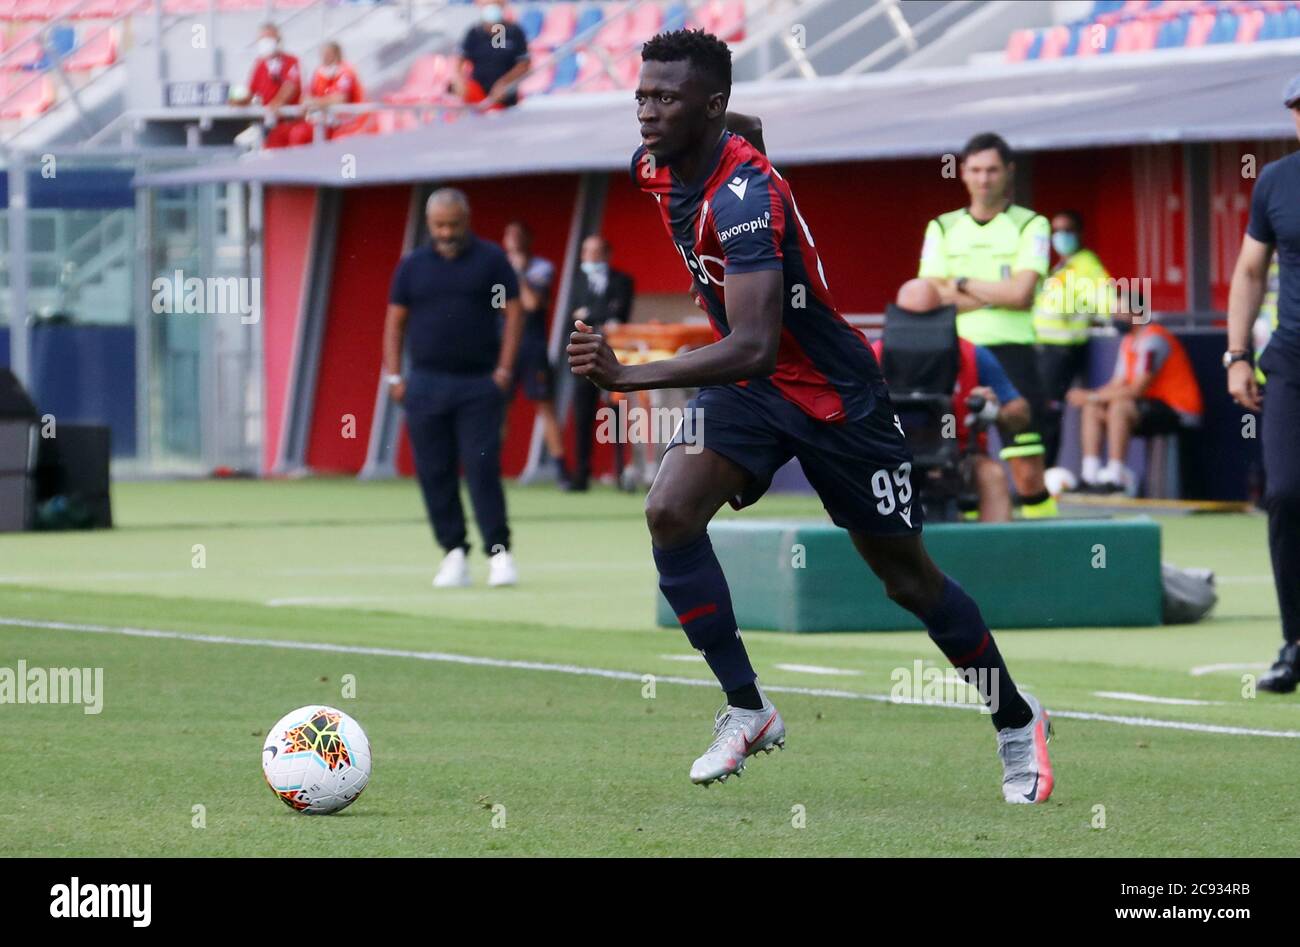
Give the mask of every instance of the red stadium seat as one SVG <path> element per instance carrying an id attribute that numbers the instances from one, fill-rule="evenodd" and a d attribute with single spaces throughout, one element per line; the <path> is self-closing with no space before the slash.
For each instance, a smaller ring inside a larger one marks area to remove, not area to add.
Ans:
<path id="1" fill-rule="evenodd" d="M 564 3 L 553 5 L 547 15 L 540 32 L 533 44 L 545 49 L 554 49 L 571 39 L 576 29 L 577 13 L 575 4 Z"/>
<path id="2" fill-rule="evenodd" d="M 1191 18 L 1185 47 L 1197 47 L 1205 45 L 1215 25 L 1217 15 L 1212 9 L 1197 14 Z"/>
<path id="3" fill-rule="evenodd" d="M 14 19 L 14 12 L 16 4 L 16 0 L 0 0 L 0 22 L 10 21 Z M 0 29 L 0 43 L 3 43 L 3 31 Z"/>
<path id="4" fill-rule="evenodd" d="M 615 65 L 615 70 L 618 75 L 617 87 L 624 89 L 634 89 L 638 82 L 641 64 L 640 55 L 629 54 L 622 57 Z"/>
<path id="5" fill-rule="evenodd" d="M 38 63 L 43 58 L 43 49 L 39 39 L 40 27 L 34 26 L 20 27 L 9 40 L 4 61 L 0 66 L 5 71 L 19 71 Z"/>
<path id="6" fill-rule="evenodd" d="M 746 15 L 744 0 L 709 0 L 706 4 L 697 10 L 697 16 L 708 24 L 707 29 L 726 42 L 735 42 L 743 39 L 745 35 Z"/>
<path id="7" fill-rule="evenodd" d="M 1116 53 L 1138 52 L 1153 49 L 1159 26 L 1154 20 L 1134 19 L 1123 23 L 1119 26 L 1114 51 Z"/>
<path id="8" fill-rule="evenodd" d="M 608 74 L 600 56 L 593 52 L 587 51 L 580 54 L 580 65 L 577 79 L 574 85 L 579 92 L 586 92 L 607 91 L 615 88 L 614 81 Z"/>
<path id="9" fill-rule="evenodd" d="M 519 87 L 519 95 L 525 98 L 532 95 L 543 95 L 549 90 L 554 78 L 554 67 L 548 65 L 533 70 L 524 78 Z"/>
<path id="10" fill-rule="evenodd" d="M 447 55 L 437 54 L 430 54 L 419 57 L 412 65 L 400 90 L 385 96 L 384 100 L 392 104 L 421 104 L 442 101 L 449 98 L 448 87 L 452 77 L 453 59 Z"/>
<path id="11" fill-rule="evenodd" d="M 264 10 L 266 5 L 264 0 L 217 0 L 218 10 L 225 12 L 235 12 L 259 10 Z"/>
<path id="12" fill-rule="evenodd" d="M 172 15 L 193 15 L 206 12 L 208 8 L 208 0 L 163 0 L 163 7 L 164 13 Z"/>
<path id="13" fill-rule="evenodd" d="M 29 74 L 0 74 L 0 119 L 30 119 L 48 110 L 55 102 L 54 88 L 47 76 L 33 76 Z"/>
<path id="14" fill-rule="evenodd" d="M 72 16 L 76 19 L 111 19 L 138 10 L 143 10 L 150 0 L 90 0 L 84 7 L 77 10 Z"/>
<path id="15" fill-rule="evenodd" d="M 1114 29 L 1097 22 L 1084 25 L 1081 30 L 1075 56 L 1080 58 L 1102 54 L 1109 39 L 1109 34 Z"/>
<path id="16" fill-rule="evenodd" d="M 1071 31 L 1069 27 L 1064 25 L 1058 25 L 1047 30 L 1038 59 L 1053 59 L 1060 58 L 1067 48 L 1071 37 Z"/>
<path id="17" fill-rule="evenodd" d="M 631 23 L 629 17 L 623 14 L 629 4 L 622 2 L 615 2 L 607 5 L 604 9 L 604 18 L 602 27 L 598 30 L 595 40 L 595 44 L 610 50 L 618 51 L 629 47 L 632 41 L 629 30 Z"/>
<path id="18" fill-rule="evenodd" d="M 664 10 L 660 5 L 652 3 L 642 5 L 633 12 L 628 30 L 631 45 L 638 46 L 658 33 L 662 27 Z"/>
<path id="19" fill-rule="evenodd" d="M 20 21 L 44 21 L 50 19 L 54 12 L 54 5 L 52 0 L 16 0 L 14 6 L 13 19 Z"/>
<path id="20" fill-rule="evenodd" d="M 1239 17 L 1239 26 L 1235 42 L 1240 43 L 1247 43 L 1254 42 L 1260 33 L 1265 20 L 1265 11 L 1261 9 L 1244 10 Z"/>
<path id="21" fill-rule="evenodd" d="M 81 45 L 63 60 L 63 67 L 66 71 L 75 72 L 87 71 L 111 65 L 116 61 L 118 45 L 116 35 L 117 30 L 113 27 L 99 28 L 83 27 L 87 34 Z"/>
<path id="22" fill-rule="evenodd" d="M 1034 41 L 1036 31 L 1031 29 L 1017 29 L 1010 34 L 1004 53 L 1004 57 L 1007 62 L 1021 62 L 1025 60 L 1028 52 Z"/>

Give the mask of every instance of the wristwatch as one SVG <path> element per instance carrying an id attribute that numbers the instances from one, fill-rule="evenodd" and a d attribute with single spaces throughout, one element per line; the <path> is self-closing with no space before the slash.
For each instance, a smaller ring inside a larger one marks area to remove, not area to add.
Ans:
<path id="1" fill-rule="evenodd" d="M 400 374 L 389 374 L 384 377 L 384 381 L 389 387 L 400 383 L 404 380 Z"/>
<path id="2" fill-rule="evenodd" d="M 1243 350 L 1227 350 L 1222 357 L 1222 363 L 1225 370 L 1231 367 L 1232 364 L 1239 361 L 1249 361 L 1250 357 L 1249 351 Z"/>
<path id="3" fill-rule="evenodd" d="M 956 278 L 954 285 L 958 292 L 965 293 L 968 280 L 964 275 L 960 277 Z"/>

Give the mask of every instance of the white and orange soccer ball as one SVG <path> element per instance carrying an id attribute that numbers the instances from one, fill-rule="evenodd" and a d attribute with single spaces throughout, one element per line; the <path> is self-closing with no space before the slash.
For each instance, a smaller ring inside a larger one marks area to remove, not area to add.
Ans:
<path id="1" fill-rule="evenodd" d="M 331 707 L 317 704 L 299 708 L 286 715 L 271 729 L 264 742 L 262 765 L 265 779 L 273 792 L 290 808 L 306 814 L 328 814 L 338 812 L 350 805 L 364 790 L 370 778 L 372 765 L 370 745 L 360 725 L 346 713 Z"/>

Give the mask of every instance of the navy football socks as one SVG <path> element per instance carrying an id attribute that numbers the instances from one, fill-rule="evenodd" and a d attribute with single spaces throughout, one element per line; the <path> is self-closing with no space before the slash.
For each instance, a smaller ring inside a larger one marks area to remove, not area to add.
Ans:
<path id="1" fill-rule="evenodd" d="M 756 676 L 738 632 L 728 584 L 706 533 L 686 544 L 672 549 L 653 548 L 654 560 L 660 576 L 659 586 L 677 617 L 691 645 L 701 652 L 733 706 L 760 709 L 761 705 L 754 683 Z"/>
<path id="2" fill-rule="evenodd" d="M 977 603 L 950 577 L 945 576 L 945 584 L 939 605 L 923 620 L 932 639 L 956 669 L 966 674 L 970 682 L 976 685 L 986 704 L 994 707 L 992 715 L 994 725 L 998 730 L 1026 726 L 1032 720 L 1032 711 L 1013 682 L 995 642 L 980 613 Z"/>

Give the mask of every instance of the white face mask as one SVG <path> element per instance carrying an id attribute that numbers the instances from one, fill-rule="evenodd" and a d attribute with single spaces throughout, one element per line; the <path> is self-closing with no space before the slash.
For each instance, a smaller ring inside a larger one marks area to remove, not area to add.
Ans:
<path id="1" fill-rule="evenodd" d="M 274 55 L 278 48 L 278 42 L 274 37 L 264 36 L 257 41 L 257 51 L 260 57 L 264 58 L 268 58 Z"/>
<path id="2" fill-rule="evenodd" d="M 608 264 L 604 262 L 594 261 L 581 262 L 581 269 L 587 276 L 592 277 L 605 274 L 607 272 Z"/>
<path id="3" fill-rule="evenodd" d="M 501 22 L 504 16 L 503 9 L 500 4 L 489 4 L 481 7 L 481 17 L 483 22 L 493 24 Z"/>

